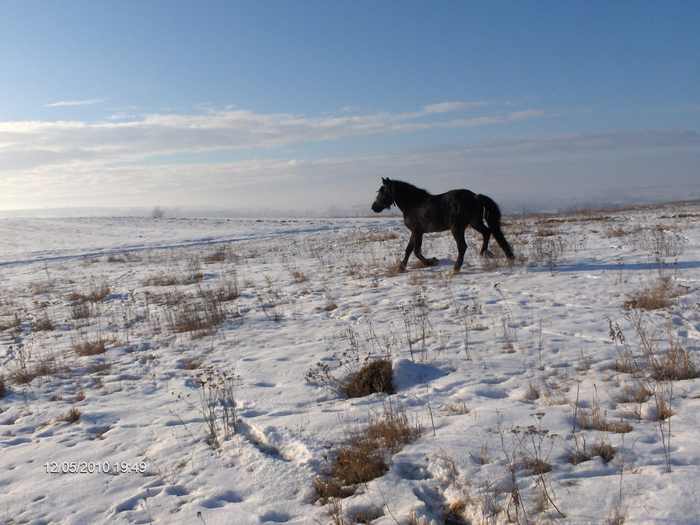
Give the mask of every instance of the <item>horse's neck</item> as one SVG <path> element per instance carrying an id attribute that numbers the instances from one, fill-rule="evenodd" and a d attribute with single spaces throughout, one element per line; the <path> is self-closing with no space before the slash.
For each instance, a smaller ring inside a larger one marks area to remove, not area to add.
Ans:
<path id="1" fill-rule="evenodd" d="M 398 192 L 394 201 L 398 208 L 404 213 L 405 213 L 409 210 L 418 206 L 427 200 L 430 196 L 430 194 L 417 188 L 407 187 Z"/>

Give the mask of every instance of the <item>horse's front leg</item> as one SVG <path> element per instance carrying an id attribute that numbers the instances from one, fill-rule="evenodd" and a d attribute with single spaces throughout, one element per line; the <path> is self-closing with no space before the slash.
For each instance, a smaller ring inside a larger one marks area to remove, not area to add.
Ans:
<path id="1" fill-rule="evenodd" d="M 420 233 L 415 234 L 415 238 L 414 253 L 419 260 L 426 266 L 432 266 L 438 263 L 438 259 L 434 258 L 427 259 L 422 253 L 422 245 L 423 235 L 424 234 Z"/>
<path id="2" fill-rule="evenodd" d="M 405 250 L 405 254 L 400 266 L 401 271 L 405 271 L 411 253 L 414 249 L 416 236 L 415 232 L 412 232 L 411 236 Z"/>

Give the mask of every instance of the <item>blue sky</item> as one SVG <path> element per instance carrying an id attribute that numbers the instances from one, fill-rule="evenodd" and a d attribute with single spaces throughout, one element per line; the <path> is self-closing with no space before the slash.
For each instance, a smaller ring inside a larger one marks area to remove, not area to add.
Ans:
<path id="1" fill-rule="evenodd" d="M 647 191 L 668 199 L 694 191 L 700 157 L 700 4 L 693 2 L 122 2 L 54 2 L 0 1 L 0 209 L 70 206 L 205 206 L 239 208 L 315 209 L 364 203 L 372 197 L 381 176 L 403 177 L 436 192 L 464 186 L 521 207 L 535 199 L 557 201 L 630 199 Z"/>

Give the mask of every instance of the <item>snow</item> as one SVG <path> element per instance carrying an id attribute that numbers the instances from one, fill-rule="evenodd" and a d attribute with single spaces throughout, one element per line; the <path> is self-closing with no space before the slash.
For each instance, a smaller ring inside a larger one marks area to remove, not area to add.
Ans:
<path id="1" fill-rule="evenodd" d="M 451 273 L 456 249 L 450 233 L 426 236 L 423 253 L 440 258 L 440 265 L 395 275 L 388 270 L 402 253 L 409 234 L 396 218 L 270 220 L 98 218 L 0 220 L 0 326 L 18 315 L 22 325 L 0 331 L 0 367 L 8 392 L 0 401 L 0 523 L 204 523 L 209 524 L 330 523 L 329 507 L 315 500 L 313 478 L 323 473 L 332 450 L 382 408 L 388 397 L 422 425 L 421 437 L 392 456 L 390 470 L 341 502 L 347 520 L 362 510 L 380 514 L 372 523 L 443 523 L 447 504 L 465 500 L 464 518 L 476 523 L 505 523 L 505 514 L 487 516 L 489 499 L 506 508 L 513 488 L 509 460 L 539 444 L 553 470 L 541 477 L 519 469 L 515 479 L 530 522 L 603 523 L 619 510 L 629 523 L 698 523 L 700 379 L 673 381 L 670 453 L 671 472 L 667 472 L 665 439 L 656 420 L 653 397 L 632 414 L 636 404 L 619 402 L 619 393 L 636 379 L 613 368 L 623 346 L 610 340 L 610 325 L 619 322 L 630 350 L 639 355 L 639 339 L 622 305 L 627 297 L 665 275 L 679 291 L 669 308 L 644 313 L 644 321 L 664 349 L 669 333 L 700 363 L 700 224 L 696 208 L 688 204 L 585 216 L 511 217 L 503 230 L 521 259 L 513 265 L 477 257 L 480 240 L 470 233 L 468 256 L 461 274 Z M 348 399 L 306 380 L 307 371 L 348 349 L 347 330 L 357 336 L 362 355 L 382 344 L 391 351 L 396 393 Z M 161 296 L 175 288 L 189 297 L 235 277 L 241 290 L 240 298 L 225 303 L 226 320 L 214 330 L 203 334 L 176 333 L 168 320 L 175 308 Z M 207 368 L 236 375 L 237 432 L 215 449 L 207 440 L 199 377 Z M 597 399 L 607 420 L 628 422 L 634 429 L 626 434 L 573 428 L 573 412 L 592 409 Z M 46 463 L 79 462 L 145 464 L 144 472 L 47 473 Z M 69 293 L 87 293 L 104 282 L 111 290 L 88 319 L 75 319 Z M 566 457 L 584 437 L 589 447 L 602 439 L 619 450 L 608 464 L 597 456 L 573 466 Z M 52 357 L 59 370 L 21 385 L 10 380 L 27 354 L 30 364 Z M 147 287 L 145 280 L 160 273 L 182 277 L 197 270 L 201 283 Z M 104 354 L 79 357 L 72 345 L 99 337 L 109 341 Z M 563 518 L 551 507 L 538 513 L 535 502 L 542 478 Z M 32 330 L 32 323 L 46 314 L 55 330 Z M 404 329 L 408 314 L 413 316 L 412 356 Z M 73 406 L 82 414 L 74 424 L 60 419 Z M 426 338 L 420 338 L 419 305 L 424 305 Z M 226 259 L 206 258 L 224 247 Z M 610 228 L 623 228 L 625 235 L 611 236 Z M 469 329 L 469 345 L 465 350 L 465 322 Z M 528 400 L 531 387 L 540 397 Z"/>

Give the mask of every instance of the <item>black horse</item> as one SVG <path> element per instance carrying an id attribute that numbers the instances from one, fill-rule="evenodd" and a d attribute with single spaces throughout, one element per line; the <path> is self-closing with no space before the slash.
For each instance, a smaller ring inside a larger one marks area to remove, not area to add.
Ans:
<path id="1" fill-rule="evenodd" d="M 461 269 L 466 249 L 464 234 L 466 227 L 470 225 L 484 237 L 480 254 L 486 256 L 490 255 L 488 248 L 489 239 L 492 234 L 507 257 L 513 259 L 513 253 L 500 228 L 501 213 L 497 204 L 488 196 L 477 194 L 465 189 L 458 189 L 435 195 L 402 181 L 383 178 L 377 197 L 372 205 L 372 210 L 376 213 L 395 205 L 403 212 L 404 223 L 412 232 L 400 269 L 405 270 L 409 258 L 412 251 L 421 262 L 429 266 L 438 263 L 437 259 L 424 257 L 421 250 L 423 234 L 451 230 L 457 244 L 459 253 L 453 269 L 457 272 Z"/>

